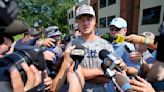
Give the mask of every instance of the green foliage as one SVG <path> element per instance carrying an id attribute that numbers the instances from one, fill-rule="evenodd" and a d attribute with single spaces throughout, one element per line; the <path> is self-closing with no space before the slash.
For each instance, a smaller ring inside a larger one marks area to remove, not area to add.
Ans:
<path id="1" fill-rule="evenodd" d="M 23 37 L 23 34 L 19 34 L 19 35 L 14 36 L 14 41 L 16 41 Z"/>
<path id="2" fill-rule="evenodd" d="M 106 40 L 108 40 L 110 37 L 109 33 L 106 33 L 102 35 L 102 38 Z"/>
<path id="3" fill-rule="evenodd" d="M 34 23 L 38 23 L 41 27 L 46 27 L 52 25 L 58 26 L 61 30 L 61 31 L 65 33 L 65 31 L 67 35 L 68 34 L 68 30 L 67 15 L 67 9 L 68 9 L 73 6 L 76 2 L 76 0 L 17 0 L 20 4 L 20 5 L 22 8 L 20 14 L 21 15 L 17 17 L 19 18 L 17 19 L 25 21 L 31 26 L 35 25 L 34 24 Z"/>

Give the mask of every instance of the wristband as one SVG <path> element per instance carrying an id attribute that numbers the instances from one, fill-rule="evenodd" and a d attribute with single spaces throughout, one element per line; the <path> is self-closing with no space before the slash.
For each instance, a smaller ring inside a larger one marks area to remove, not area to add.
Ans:
<path id="1" fill-rule="evenodd" d="M 128 83 L 126 83 L 121 86 L 121 87 L 124 92 L 127 90 L 132 88 L 130 84 Z"/>

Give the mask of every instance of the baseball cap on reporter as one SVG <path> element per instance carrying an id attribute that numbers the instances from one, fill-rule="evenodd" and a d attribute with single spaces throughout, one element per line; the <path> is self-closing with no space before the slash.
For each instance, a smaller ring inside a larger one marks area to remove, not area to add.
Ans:
<path id="1" fill-rule="evenodd" d="M 118 28 L 127 28 L 127 24 L 126 20 L 125 20 L 122 18 L 114 18 L 111 22 L 109 26 L 113 26 L 112 25 L 117 27 Z"/>
<path id="2" fill-rule="evenodd" d="M 155 35 L 151 32 L 144 32 L 140 35 L 148 38 L 150 39 L 153 40 L 155 39 Z"/>
<path id="3" fill-rule="evenodd" d="M 87 14 L 91 15 L 95 17 L 95 12 L 92 6 L 87 5 L 83 5 L 79 7 L 78 8 L 76 11 L 76 17 L 77 19 L 80 15 Z"/>
<path id="4" fill-rule="evenodd" d="M 48 38 L 55 36 L 62 35 L 62 34 L 57 26 L 52 26 L 48 27 L 45 31 L 47 39 Z"/>

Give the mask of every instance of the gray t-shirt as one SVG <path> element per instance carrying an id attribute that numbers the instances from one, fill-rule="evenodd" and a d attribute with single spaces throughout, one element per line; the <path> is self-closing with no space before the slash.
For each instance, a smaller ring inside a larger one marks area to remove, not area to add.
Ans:
<path id="1" fill-rule="evenodd" d="M 107 49 L 105 50 L 112 51 L 113 53 L 113 48 L 111 44 L 110 44 L 105 40 L 97 36 L 95 40 L 93 41 L 84 41 L 82 37 L 80 36 L 72 40 L 71 41 L 69 44 L 80 44 L 84 46 L 85 48 L 85 53 L 86 51 L 84 58 L 81 63 L 81 65 L 85 68 L 94 68 L 101 67 L 102 60 L 100 59 L 99 58 L 99 52 L 103 49 Z"/>
<path id="2" fill-rule="evenodd" d="M 103 62 L 99 57 L 99 52 L 104 49 L 108 50 L 109 51 L 114 52 L 112 45 L 105 40 L 97 36 L 95 40 L 93 41 L 88 41 L 82 40 L 84 39 L 80 36 L 76 38 L 70 41 L 71 42 L 67 45 L 70 46 L 72 44 L 80 44 L 84 46 L 85 48 L 85 53 L 86 51 L 84 58 L 81 63 L 80 65 L 85 68 L 91 68 L 89 69 L 94 68 L 101 67 L 101 63 Z M 105 83 L 99 84 L 93 83 L 88 81 L 88 83 L 86 80 L 85 85 L 83 89 L 83 92 L 107 92 L 107 87 L 106 83 L 104 84 Z"/>

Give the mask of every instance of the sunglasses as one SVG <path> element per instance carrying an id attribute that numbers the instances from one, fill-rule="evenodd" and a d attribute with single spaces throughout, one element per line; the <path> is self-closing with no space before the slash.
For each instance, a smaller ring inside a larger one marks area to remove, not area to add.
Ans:
<path id="1" fill-rule="evenodd" d="M 110 28 L 109 27 L 110 31 L 114 31 L 118 32 L 122 29 L 120 28 Z"/>

